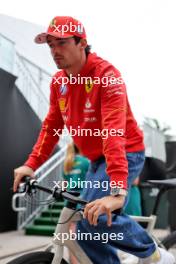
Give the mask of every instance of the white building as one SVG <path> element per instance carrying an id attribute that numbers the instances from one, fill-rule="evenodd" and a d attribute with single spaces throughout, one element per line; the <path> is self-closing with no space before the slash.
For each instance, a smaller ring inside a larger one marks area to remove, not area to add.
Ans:
<path id="1" fill-rule="evenodd" d="M 17 76 L 18 77 L 16 83 L 17 86 L 39 118 L 43 120 L 47 113 L 48 109 L 49 96 L 50 90 L 49 86 L 51 81 L 51 76 L 54 75 L 57 70 L 56 66 L 53 61 L 50 51 L 47 45 L 37 45 L 34 41 L 35 36 L 39 33 L 47 31 L 47 29 L 42 26 L 38 25 L 15 18 L 0 14 L 0 68 L 1 68 Z M 64 141 L 60 139 L 60 144 L 63 145 L 66 141 L 70 139 L 64 137 Z"/>

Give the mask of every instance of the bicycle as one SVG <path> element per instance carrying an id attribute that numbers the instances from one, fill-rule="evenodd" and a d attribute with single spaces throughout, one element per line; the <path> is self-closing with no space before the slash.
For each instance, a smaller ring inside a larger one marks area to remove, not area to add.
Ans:
<path id="1" fill-rule="evenodd" d="M 69 229 L 71 222 L 76 222 L 81 220 L 83 216 L 83 208 L 76 209 L 77 204 L 86 205 L 88 201 L 83 200 L 79 197 L 79 192 L 71 191 L 63 191 L 57 188 L 53 189 L 48 188 L 38 185 L 37 181 L 26 176 L 23 192 L 30 194 L 34 191 L 38 190 L 46 192 L 51 195 L 56 201 L 60 201 L 63 198 L 68 201 L 66 206 L 62 210 L 54 234 L 69 234 Z M 47 246 L 45 251 L 34 252 L 23 255 L 7 263 L 8 264 L 69 264 L 63 257 L 64 245 L 68 248 L 77 259 L 80 264 L 94 264 L 90 259 L 75 240 L 68 239 L 63 241 L 53 238 L 53 243 Z M 176 188 L 176 179 L 169 179 L 171 180 L 155 181 L 147 181 L 154 186 L 160 187 L 160 190 L 157 196 L 151 217 L 131 217 L 136 220 L 141 222 L 148 222 L 147 230 L 148 230 L 150 234 L 154 227 L 156 220 L 157 216 L 156 214 L 158 207 L 162 194 L 171 189 Z M 161 247 L 163 247 L 168 250 L 176 244 L 176 231 L 169 235 L 162 241 L 156 240 L 157 244 Z M 120 214 L 121 210 L 117 210 L 112 213 Z M 55 252 L 52 252 L 53 248 L 55 249 Z"/>

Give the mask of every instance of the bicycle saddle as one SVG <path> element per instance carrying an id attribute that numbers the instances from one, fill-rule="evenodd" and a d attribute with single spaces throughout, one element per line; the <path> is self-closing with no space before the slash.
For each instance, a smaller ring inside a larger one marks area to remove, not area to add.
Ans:
<path id="1" fill-rule="evenodd" d="M 176 178 L 171 178 L 173 179 L 159 180 L 148 180 L 147 182 L 153 185 L 160 187 L 161 187 L 176 188 Z"/>

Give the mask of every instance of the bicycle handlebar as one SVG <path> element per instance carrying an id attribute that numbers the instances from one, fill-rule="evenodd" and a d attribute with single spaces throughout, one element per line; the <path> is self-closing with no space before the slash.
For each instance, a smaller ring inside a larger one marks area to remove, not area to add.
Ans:
<path id="1" fill-rule="evenodd" d="M 23 177 L 23 178 L 24 184 L 23 182 L 25 189 L 21 192 L 31 193 L 31 191 L 37 189 L 45 192 L 52 195 L 56 200 L 60 200 L 62 198 L 66 199 L 71 202 L 76 204 L 80 203 L 79 204 L 85 205 L 89 202 L 85 200 L 78 197 L 77 196 L 81 193 L 74 191 L 70 191 L 58 189 L 59 188 L 52 189 L 42 186 L 38 184 L 37 180 L 33 179 L 31 179 L 31 177 L 27 176 Z"/>
<path id="2" fill-rule="evenodd" d="M 27 176 L 23 177 L 23 183 L 19 184 L 21 185 L 24 184 L 24 190 L 20 193 L 31 193 L 31 191 L 37 189 L 53 195 L 52 196 L 57 200 L 61 200 L 59 199 L 63 198 L 73 203 L 78 204 L 85 205 L 90 202 L 88 201 L 87 201 L 76 196 L 80 195 L 80 193 L 76 191 L 70 191 L 58 189 L 59 188 L 52 189 L 42 186 L 38 184 L 37 180 L 33 179 L 30 178 L 32 177 Z M 122 209 L 121 208 L 113 211 L 111 212 L 118 215 L 121 214 Z"/>

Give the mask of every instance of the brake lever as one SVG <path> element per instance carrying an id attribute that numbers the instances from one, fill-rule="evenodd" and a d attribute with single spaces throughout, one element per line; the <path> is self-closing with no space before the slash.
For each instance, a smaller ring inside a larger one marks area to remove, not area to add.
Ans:
<path id="1" fill-rule="evenodd" d="M 37 182 L 34 178 L 33 180 L 30 176 L 26 176 L 24 177 L 23 177 L 22 181 L 19 186 L 18 189 L 18 193 L 26 193 L 30 195 L 34 193 L 36 193 L 36 189 L 32 186 L 36 186 L 33 184 Z"/>

